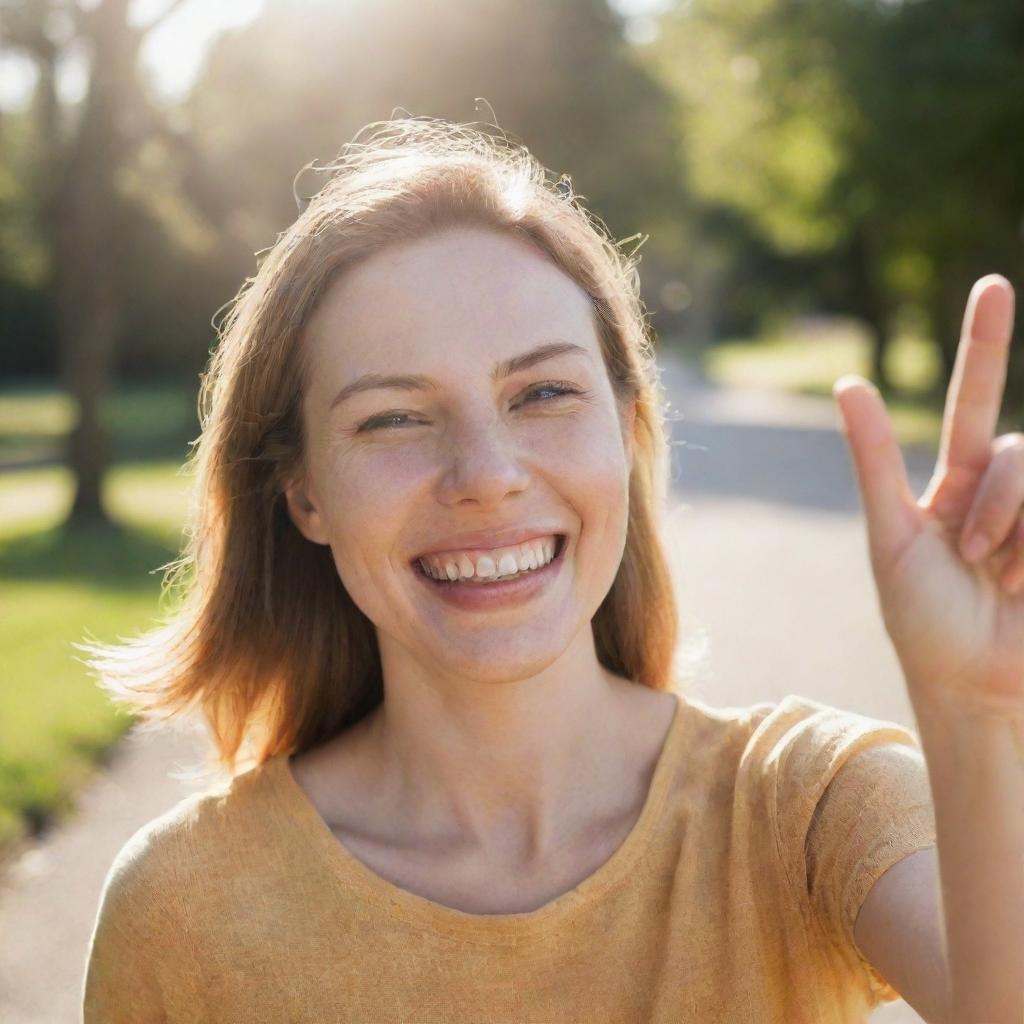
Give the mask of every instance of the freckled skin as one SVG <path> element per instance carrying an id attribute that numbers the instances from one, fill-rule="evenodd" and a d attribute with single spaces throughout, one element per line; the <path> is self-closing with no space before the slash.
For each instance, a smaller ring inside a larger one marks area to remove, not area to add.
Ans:
<path id="1" fill-rule="evenodd" d="M 310 490 L 321 499 L 315 540 L 330 543 L 339 574 L 356 603 L 381 631 L 382 654 L 392 635 L 420 661 L 448 674 L 498 678 L 530 671 L 560 655 L 595 612 L 614 579 L 625 542 L 628 460 L 586 293 L 530 246 L 489 233 L 458 231 L 377 253 L 336 284 L 318 309 L 308 336 L 313 367 L 304 411 L 310 438 Z M 572 585 L 563 595 L 564 615 L 539 617 L 519 610 L 477 621 L 457 614 L 425 593 L 407 566 L 417 547 L 456 530 L 552 521 L 565 526 L 576 549 L 568 567 Z M 356 396 L 325 419 L 325 408 L 341 386 L 366 371 L 393 372 L 395 368 L 425 373 L 443 384 L 443 394 L 377 391 Z M 556 336 L 587 346 L 593 359 L 561 356 L 493 386 L 488 378 L 492 364 Z M 589 403 L 567 395 L 512 408 L 522 391 L 554 378 L 596 393 Z M 355 435 L 359 422 L 394 410 L 409 414 L 406 423 Z"/>

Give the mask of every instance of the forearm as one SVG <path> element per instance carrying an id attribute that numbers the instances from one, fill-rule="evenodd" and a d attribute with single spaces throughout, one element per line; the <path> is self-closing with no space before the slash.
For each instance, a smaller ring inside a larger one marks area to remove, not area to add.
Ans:
<path id="1" fill-rule="evenodd" d="M 954 1024 L 1020 1024 L 1024 1019 L 1024 708 L 997 714 L 966 714 L 962 708 L 914 707 L 934 802 Z"/>

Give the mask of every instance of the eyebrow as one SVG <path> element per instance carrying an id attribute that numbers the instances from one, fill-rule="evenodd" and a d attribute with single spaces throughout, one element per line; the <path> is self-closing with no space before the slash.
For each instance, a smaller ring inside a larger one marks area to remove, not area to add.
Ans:
<path id="1" fill-rule="evenodd" d="M 437 381 L 427 376 L 418 374 L 384 375 L 377 373 L 368 373 L 342 388 L 337 394 L 329 407 L 330 412 L 346 400 L 357 394 L 372 390 L 383 389 L 410 391 L 437 391 L 440 387 Z M 499 362 L 492 369 L 491 380 L 495 382 L 527 369 L 540 362 L 566 354 L 581 354 L 589 359 L 590 352 L 581 345 L 564 341 L 553 341 L 539 346 L 527 352 Z"/>

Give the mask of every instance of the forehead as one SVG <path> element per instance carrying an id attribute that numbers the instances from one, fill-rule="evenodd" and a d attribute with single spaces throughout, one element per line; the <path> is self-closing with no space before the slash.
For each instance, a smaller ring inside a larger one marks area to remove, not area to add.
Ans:
<path id="1" fill-rule="evenodd" d="M 494 359 L 517 353 L 546 337 L 565 337 L 598 353 L 598 344 L 591 301 L 585 291 L 542 252 L 527 241 L 485 229 L 459 228 L 381 249 L 345 272 L 328 290 L 310 321 L 307 335 L 313 361 L 325 371 L 329 362 L 337 375 L 381 369 L 426 369 L 431 357 L 447 362 L 455 351 L 464 361 L 479 353 L 489 369 Z"/>

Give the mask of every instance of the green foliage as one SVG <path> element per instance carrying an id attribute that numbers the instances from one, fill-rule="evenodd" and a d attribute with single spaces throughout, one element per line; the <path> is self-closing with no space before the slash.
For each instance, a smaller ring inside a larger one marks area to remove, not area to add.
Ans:
<path id="1" fill-rule="evenodd" d="M 703 200 L 725 203 L 741 211 L 765 238 L 781 252 L 821 251 L 835 244 L 842 231 L 842 223 L 824 201 L 844 159 L 837 131 L 847 112 L 831 76 L 816 64 L 796 68 L 780 37 L 744 31 L 765 15 L 756 5 L 693 4 L 684 13 L 665 20 L 663 34 L 655 50 L 655 63 L 680 100 L 687 144 L 688 181 Z"/>
<path id="2" fill-rule="evenodd" d="M 129 717 L 111 703 L 85 668 L 72 644 L 89 636 L 108 642 L 152 627 L 162 612 L 162 568 L 178 554 L 192 480 L 182 471 L 188 440 L 195 436 L 195 391 L 167 388 L 121 387 L 107 402 L 104 411 L 118 457 L 145 457 L 147 461 L 117 464 L 105 481 L 105 498 L 120 526 L 115 530 L 97 528 L 64 533 L 59 526 L 71 501 L 72 475 L 62 466 L 0 473 L 0 648 L 4 653 L 4 678 L 0 698 L 0 848 L 71 806 L 72 795 L 96 758 L 132 723 Z M 51 386 L 23 387 L 0 391 L 0 457 L 51 451 L 69 425 L 74 413 L 68 398 Z M 169 461 L 154 461 L 153 452 L 171 454 Z"/>
<path id="3" fill-rule="evenodd" d="M 688 141 L 690 183 L 701 200 L 734 209 L 783 261 L 795 254 L 818 252 L 845 263 L 841 279 L 831 284 L 813 270 L 805 285 L 818 308 L 827 294 L 842 309 L 884 331 L 905 303 L 914 303 L 927 317 L 926 332 L 943 347 L 948 369 L 969 287 L 978 276 L 997 269 L 1017 282 L 1023 268 L 1020 225 L 1024 207 L 1024 8 L 1017 0 L 930 0 L 926 2 L 857 0 L 693 0 L 665 15 L 655 52 L 658 74 L 678 99 L 680 123 Z M 738 235 L 736 250 L 748 244 Z"/>

